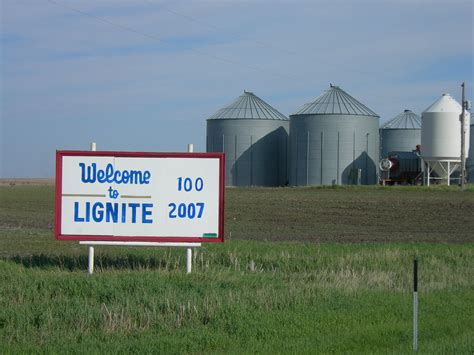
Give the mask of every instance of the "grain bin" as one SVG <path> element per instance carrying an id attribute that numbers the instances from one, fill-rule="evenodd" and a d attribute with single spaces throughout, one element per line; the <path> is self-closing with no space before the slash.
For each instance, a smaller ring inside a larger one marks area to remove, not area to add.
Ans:
<path id="1" fill-rule="evenodd" d="M 421 156 L 425 165 L 425 183 L 428 185 L 433 181 L 444 183 L 449 185 L 451 179 L 459 176 L 461 157 L 461 126 L 460 117 L 462 110 L 461 105 L 448 94 L 444 94 L 422 113 L 421 138 Z M 466 157 L 468 156 L 469 146 L 469 139 L 465 139 L 465 145 Z M 469 119 L 466 117 L 466 134 L 469 138 Z"/>
<path id="2" fill-rule="evenodd" d="M 416 150 L 417 145 L 421 144 L 421 118 L 410 110 L 404 110 L 404 111 L 386 123 L 381 126 L 380 130 L 381 158 L 385 158 L 389 152 L 411 152 Z"/>
<path id="3" fill-rule="evenodd" d="M 251 92 L 244 91 L 244 93 L 231 103 L 218 111 L 207 120 L 207 152 L 224 152 L 226 156 L 226 186 L 281 186 L 287 184 L 287 147 L 289 123 L 288 118 L 269 105 Z"/>
<path id="4" fill-rule="evenodd" d="M 304 185 L 353 184 L 357 183 L 368 184 L 377 184 L 377 165 L 379 154 L 379 116 L 371 110 L 337 86 L 330 85 L 329 89 L 324 92 L 314 100 L 300 107 L 290 118 L 290 136 L 289 179 L 290 185 L 298 186 Z"/>

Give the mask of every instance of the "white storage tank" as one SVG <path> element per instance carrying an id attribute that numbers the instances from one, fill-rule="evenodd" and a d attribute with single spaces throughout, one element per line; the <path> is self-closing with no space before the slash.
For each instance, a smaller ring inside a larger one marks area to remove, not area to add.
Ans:
<path id="1" fill-rule="evenodd" d="M 467 172 L 468 180 L 470 183 L 474 183 L 474 113 L 471 113 L 470 137 L 469 141 L 470 141 L 469 159 L 468 157 L 467 161 Z"/>
<path id="2" fill-rule="evenodd" d="M 449 184 L 451 177 L 460 171 L 461 151 L 461 126 L 460 117 L 462 110 L 461 105 L 448 94 L 443 94 L 439 99 L 430 106 L 422 113 L 421 136 L 421 157 L 425 163 L 426 179 L 428 185 L 431 179 L 441 180 L 441 182 Z M 469 146 L 469 117 L 466 112 L 466 134 L 465 147 L 466 157 L 468 156 Z"/>

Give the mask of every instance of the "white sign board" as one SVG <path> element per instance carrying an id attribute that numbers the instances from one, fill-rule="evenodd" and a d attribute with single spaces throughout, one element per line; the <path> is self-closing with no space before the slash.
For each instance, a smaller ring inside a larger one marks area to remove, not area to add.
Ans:
<path id="1" fill-rule="evenodd" d="M 56 239 L 69 240 L 185 242 L 223 242 L 224 172 L 224 155 L 220 153 L 137 153 L 113 152 L 58 151 L 56 171 Z"/>

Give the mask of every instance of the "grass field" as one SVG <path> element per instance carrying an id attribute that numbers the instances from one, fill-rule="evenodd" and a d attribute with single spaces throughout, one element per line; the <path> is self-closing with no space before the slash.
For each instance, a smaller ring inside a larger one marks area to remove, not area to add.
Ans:
<path id="1" fill-rule="evenodd" d="M 420 272 L 419 295 L 420 301 L 419 348 L 421 353 L 474 353 L 474 191 L 460 192 L 455 189 L 391 188 L 362 187 L 330 188 L 228 189 L 226 199 L 226 243 L 218 245 L 206 245 L 194 253 L 194 268 L 191 276 L 184 273 L 185 256 L 183 250 L 117 248 L 96 248 L 96 274 L 86 275 L 86 249 L 73 242 L 53 241 L 53 186 L 0 186 L 0 353 L 19 352 L 43 353 L 84 352 L 243 353 L 407 353 L 411 351 L 411 270 L 413 257 L 419 258 Z"/>

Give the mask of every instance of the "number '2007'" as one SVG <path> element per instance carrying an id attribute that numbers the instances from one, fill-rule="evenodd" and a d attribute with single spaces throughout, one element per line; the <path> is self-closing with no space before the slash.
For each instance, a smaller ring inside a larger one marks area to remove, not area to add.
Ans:
<path id="1" fill-rule="evenodd" d="M 196 218 L 200 219 L 203 214 L 205 203 L 200 202 L 196 203 L 188 203 L 190 204 L 182 203 L 178 204 L 174 203 L 169 203 L 170 210 L 169 213 L 169 218 L 173 219 L 178 218 L 187 218 L 192 219 Z"/>

